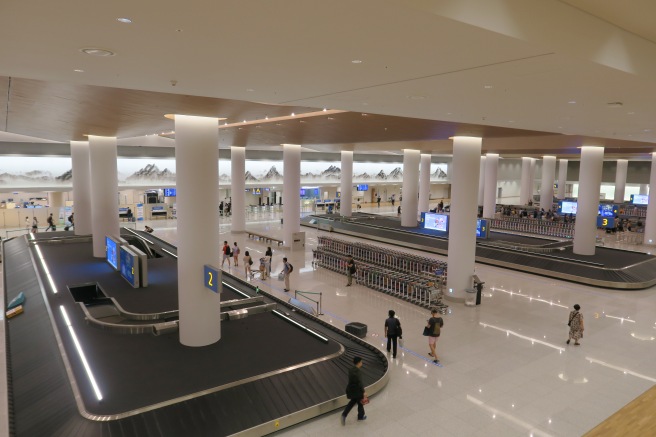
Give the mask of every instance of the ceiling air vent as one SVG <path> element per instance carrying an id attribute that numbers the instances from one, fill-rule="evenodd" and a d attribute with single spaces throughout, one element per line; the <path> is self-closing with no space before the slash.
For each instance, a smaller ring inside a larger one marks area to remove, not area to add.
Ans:
<path id="1" fill-rule="evenodd" d="M 622 107 L 623 105 L 623 103 L 621 102 L 609 102 L 608 104 L 607 102 L 607 107 L 612 107 L 610 108 L 617 107 Z"/>

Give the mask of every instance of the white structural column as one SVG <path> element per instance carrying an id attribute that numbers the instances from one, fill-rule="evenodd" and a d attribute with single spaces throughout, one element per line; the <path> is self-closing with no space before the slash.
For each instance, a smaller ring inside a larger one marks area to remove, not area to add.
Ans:
<path id="1" fill-rule="evenodd" d="M 647 184 L 640 184 L 639 190 L 639 194 L 642 195 L 647 195 L 649 190 Z"/>
<path id="2" fill-rule="evenodd" d="M 116 137 L 105 137 L 89 135 L 89 167 L 91 184 L 91 214 L 93 249 L 93 256 L 102 258 L 106 256 L 105 241 L 105 235 L 119 236 L 118 195 L 117 157 L 117 142 Z"/>
<path id="3" fill-rule="evenodd" d="M 485 169 L 485 178 L 484 199 L 483 218 L 493 218 L 496 210 L 497 192 L 497 180 L 498 170 L 499 154 L 491 153 L 486 154 Z"/>
<path id="4" fill-rule="evenodd" d="M 241 233 L 245 232 L 245 174 L 245 148 L 232 146 L 231 149 L 231 185 L 232 199 L 231 212 L 232 232 L 237 233 Z"/>
<path id="5" fill-rule="evenodd" d="M 530 166 L 529 185 L 529 197 L 532 201 L 535 185 L 536 162 L 535 158 L 531 158 Z"/>
<path id="6" fill-rule="evenodd" d="M 60 191 L 56 191 L 58 192 L 48 192 L 48 204 L 50 208 L 56 208 L 63 207 L 65 202 L 64 201 L 64 193 Z M 55 216 L 57 215 L 56 213 Z"/>
<path id="7" fill-rule="evenodd" d="M 650 193 L 647 210 L 647 213 L 645 221 L 645 225 L 644 244 L 652 245 L 656 244 L 656 192 L 652 194 L 650 188 Z M 650 187 L 656 187 L 656 153 L 652 153 L 652 161 L 650 177 Z"/>
<path id="8" fill-rule="evenodd" d="M 599 197 L 603 164 L 604 148 L 595 146 L 583 146 L 581 149 L 581 157 L 579 177 L 579 184 L 577 212 L 573 248 L 574 254 L 587 255 L 594 255 L 596 244 L 596 221 L 598 213 Z"/>
<path id="9" fill-rule="evenodd" d="M 559 159 L 559 163 L 558 184 L 557 199 L 564 199 L 566 192 L 566 185 L 568 165 L 568 159 Z"/>
<path id="10" fill-rule="evenodd" d="M 481 156 L 480 161 L 479 175 L 478 198 L 478 206 L 484 206 L 485 184 L 486 159 L 486 156 Z"/>
<path id="11" fill-rule="evenodd" d="M 216 118 L 175 115 L 175 125 L 176 139 L 175 143 L 177 203 L 177 231 L 179 324 L 181 344 L 192 347 L 201 347 L 217 342 L 221 337 L 220 314 L 220 295 L 205 287 L 204 268 L 205 264 L 219 267 L 220 256 L 219 219 L 218 139 L 218 122 Z M 215 279 L 221 292 L 221 276 Z M 233 200 L 240 194 L 243 198 L 243 193 L 235 193 Z"/>
<path id="12" fill-rule="evenodd" d="M 453 142 L 451 205 L 449 223 L 447 294 L 444 295 L 449 299 L 464 302 L 466 289 L 471 287 L 475 261 L 477 208 L 476 196 L 478 181 L 474 176 L 480 168 L 481 138 L 467 137 L 454 137 Z"/>
<path id="13" fill-rule="evenodd" d="M 527 157 L 523 157 L 522 160 L 521 174 L 520 191 L 520 205 L 527 205 L 530 198 L 531 190 L 531 183 L 530 179 L 531 173 L 531 166 L 532 158 Z"/>
<path id="14" fill-rule="evenodd" d="M 430 208 L 430 180 L 431 154 L 421 154 L 420 157 L 419 191 L 418 210 L 418 217 L 421 212 L 428 212 Z"/>
<path id="15" fill-rule="evenodd" d="M 86 141 L 71 141 L 72 174 L 74 211 L 75 224 L 74 231 L 76 235 L 88 235 L 92 233 L 91 204 L 91 191 L 89 149 L 89 143 Z"/>
<path id="16" fill-rule="evenodd" d="M 340 190 L 341 194 L 340 203 L 340 213 L 342 216 L 349 217 L 352 215 L 352 202 L 353 180 L 353 151 L 341 151 L 341 168 L 340 175 L 341 179 L 340 184 Z"/>
<path id="17" fill-rule="evenodd" d="M 614 200 L 615 203 L 623 203 L 625 195 L 626 182 L 628 170 L 628 160 L 622 159 L 617 160 L 616 175 L 615 183 Z"/>
<path id="18" fill-rule="evenodd" d="M 556 156 L 544 156 L 542 162 L 542 173 L 540 193 L 540 208 L 546 211 L 550 210 L 552 208 L 554 193 L 554 184 L 556 160 Z"/>
<path id="19" fill-rule="evenodd" d="M 300 231 L 300 174 L 301 152 L 301 146 L 294 144 L 283 144 L 283 204 L 283 238 L 285 246 L 292 247 L 293 239 L 293 234 Z"/>
<path id="20" fill-rule="evenodd" d="M 404 149 L 403 170 L 403 186 L 401 206 L 401 226 L 406 227 L 417 227 L 418 196 L 419 174 L 420 154 L 419 150 L 408 149 Z"/>

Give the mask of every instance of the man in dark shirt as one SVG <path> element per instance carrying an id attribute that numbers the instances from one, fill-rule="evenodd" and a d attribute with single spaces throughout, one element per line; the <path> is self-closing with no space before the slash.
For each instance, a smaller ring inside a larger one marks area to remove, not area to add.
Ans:
<path id="1" fill-rule="evenodd" d="M 389 310 L 388 315 L 390 316 L 386 319 L 384 327 L 385 332 L 385 336 L 387 339 L 387 348 L 388 354 L 392 349 L 393 353 L 393 358 L 396 358 L 397 354 L 397 339 L 402 336 L 402 330 L 401 325 L 399 319 L 395 318 L 395 310 Z"/>
<path id="2" fill-rule="evenodd" d="M 354 261 L 351 255 L 348 256 L 347 265 L 347 272 L 348 282 L 346 286 L 351 286 L 352 284 L 352 276 L 356 271 L 356 269 Z"/>
<path id="3" fill-rule="evenodd" d="M 349 371 L 349 377 L 346 389 L 346 395 L 349 400 L 349 402 L 345 408 L 341 416 L 341 421 L 342 425 L 345 425 L 346 418 L 353 407 L 356 403 L 358 406 L 358 420 L 366 420 L 365 410 L 362 401 L 366 396 L 365 389 L 363 384 L 361 372 L 360 368 L 362 367 L 362 358 L 356 356 L 353 359 L 354 366 Z"/>

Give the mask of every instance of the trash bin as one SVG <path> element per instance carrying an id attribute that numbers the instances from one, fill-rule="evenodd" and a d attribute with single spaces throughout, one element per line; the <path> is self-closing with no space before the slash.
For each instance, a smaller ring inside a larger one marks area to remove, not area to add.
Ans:
<path id="1" fill-rule="evenodd" d="M 466 294 L 465 299 L 465 306 L 470 306 L 474 307 L 476 306 L 476 302 L 477 290 L 475 289 L 471 289 L 467 288 L 469 289 L 465 289 Z"/>
<path id="2" fill-rule="evenodd" d="M 359 322 L 352 322 L 345 325 L 345 330 L 350 333 L 362 339 L 366 337 L 367 331 L 367 325 Z"/>

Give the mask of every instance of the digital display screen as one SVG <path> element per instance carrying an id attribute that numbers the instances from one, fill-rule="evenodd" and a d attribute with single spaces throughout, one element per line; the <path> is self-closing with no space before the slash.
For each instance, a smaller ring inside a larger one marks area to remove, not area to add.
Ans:
<path id="1" fill-rule="evenodd" d="M 119 244 L 113 238 L 106 236 L 106 261 L 116 270 L 118 270 L 119 254 L 118 250 L 119 248 Z"/>
<path id="2" fill-rule="evenodd" d="M 630 200 L 632 204 L 639 205 L 648 205 L 649 196 L 648 195 L 634 194 L 635 195 L 631 195 Z"/>
<path id="3" fill-rule="evenodd" d="M 269 192 L 270 190 L 270 188 L 266 187 L 268 188 L 264 188 L 265 193 L 266 192 Z"/>
<path id="4" fill-rule="evenodd" d="M 614 217 L 618 211 L 618 209 L 616 205 L 608 204 L 600 204 L 599 207 L 599 215 L 602 217 Z"/>
<path id="5" fill-rule="evenodd" d="M 431 213 L 422 213 L 423 217 L 423 227 L 426 229 L 430 229 L 445 232 L 447 232 L 448 228 L 448 215 L 439 214 Z"/>
<path id="6" fill-rule="evenodd" d="M 300 189 L 300 196 L 306 196 L 306 190 L 304 189 Z"/>
<path id="7" fill-rule="evenodd" d="M 320 195 L 320 191 L 319 188 L 315 188 L 314 191 L 314 196 L 317 197 Z"/>
<path id="8" fill-rule="evenodd" d="M 356 190 L 359 191 L 368 191 L 368 184 L 358 184 L 360 185 L 356 185 Z"/>
<path id="9" fill-rule="evenodd" d="M 478 238 L 487 238 L 488 232 L 488 221 L 484 219 L 477 219 L 476 236 Z"/>
<path id="10" fill-rule="evenodd" d="M 138 271 L 138 259 L 136 255 L 128 248 L 124 246 L 121 246 L 119 260 L 120 258 L 120 268 L 121 276 L 129 282 L 135 288 L 139 286 Z"/>
<path id="11" fill-rule="evenodd" d="M 571 214 L 576 215 L 577 213 L 577 202 L 567 201 L 562 201 L 561 204 L 560 212 L 563 214 Z"/>
<path id="12" fill-rule="evenodd" d="M 257 195 L 261 195 L 262 192 L 260 188 L 255 188 L 252 190 L 252 194 Z"/>
<path id="13" fill-rule="evenodd" d="M 164 196 L 167 197 L 176 197 L 176 188 L 165 188 L 164 191 Z"/>

